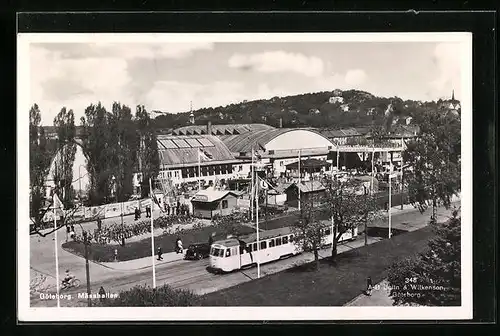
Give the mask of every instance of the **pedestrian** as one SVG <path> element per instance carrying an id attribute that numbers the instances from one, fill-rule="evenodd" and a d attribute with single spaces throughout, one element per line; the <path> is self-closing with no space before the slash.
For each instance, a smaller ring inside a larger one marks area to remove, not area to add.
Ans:
<path id="1" fill-rule="evenodd" d="M 136 206 L 135 211 L 135 221 L 137 221 L 140 217 L 140 211 Z"/>
<path id="2" fill-rule="evenodd" d="M 71 231 L 71 229 L 69 225 L 66 225 L 66 243 L 68 240 L 68 236 L 70 235 Z"/>
<path id="3" fill-rule="evenodd" d="M 213 243 L 214 241 L 215 232 L 213 232 L 210 236 L 208 242 L 210 247 Z"/>
<path id="4" fill-rule="evenodd" d="M 74 241 L 75 237 L 75 234 L 74 225 L 71 225 L 70 228 L 70 236 Z"/>
<path id="5" fill-rule="evenodd" d="M 99 300 L 102 304 L 106 299 L 106 293 L 103 287 L 104 286 L 101 286 L 98 293 L 99 293 Z"/>
<path id="6" fill-rule="evenodd" d="M 169 216 L 170 214 L 170 205 L 167 203 L 165 203 L 165 207 L 166 215 Z"/>
<path id="7" fill-rule="evenodd" d="M 162 255 L 162 249 L 160 245 L 157 250 L 158 255 L 158 259 L 156 260 L 163 260 Z"/>
<path id="8" fill-rule="evenodd" d="M 179 214 L 180 206 L 180 202 L 181 201 L 177 200 L 176 213 Z"/>
<path id="9" fill-rule="evenodd" d="M 98 231 L 101 231 L 102 224 L 102 220 L 99 218 L 98 217 L 97 223 L 97 227 Z"/>
<path id="10" fill-rule="evenodd" d="M 369 296 L 371 296 L 372 290 L 373 288 L 372 281 L 371 277 L 368 277 L 367 280 L 367 287 L 366 294 Z"/>
<path id="11" fill-rule="evenodd" d="M 146 217 L 149 218 L 151 217 L 151 209 L 149 205 L 147 205 L 146 208 Z"/>
<path id="12" fill-rule="evenodd" d="M 183 253 L 183 247 L 181 239 L 178 237 L 176 241 L 176 251 L 179 255 L 179 253 Z"/>

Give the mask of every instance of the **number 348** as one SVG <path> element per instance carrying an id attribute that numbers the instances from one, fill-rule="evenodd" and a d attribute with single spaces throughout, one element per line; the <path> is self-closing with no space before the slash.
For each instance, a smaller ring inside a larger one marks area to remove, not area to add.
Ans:
<path id="1" fill-rule="evenodd" d="M 411 277 L 409 278 L 405 278 L 405 283 L 407 284 L 411 283 L 415 283 L 417 282 L 417 278 L 415 277 Z"/>

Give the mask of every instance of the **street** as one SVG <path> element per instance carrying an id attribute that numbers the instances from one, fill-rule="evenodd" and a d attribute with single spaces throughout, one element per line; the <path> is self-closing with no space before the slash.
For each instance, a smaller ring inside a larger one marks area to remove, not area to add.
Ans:
<path id="1" fill-rule="evenodd" d="M 199 294 L 203 294 L 227 288 L 256 278 L 258 273 L 256 268 L 220 275 L 211 274 L 205 269 L 208 265 L 208 259 L 197 261 L 187 261 L 183 260 L 157 265 L 156 270 L 156 286 L 168 284 L 174 288 L 189 289 Z M 96 294 L 101 286 L 110 294 L 117 294 L 136 285 L 153 285 L 151 268 L 136 270 L 124 271 L 107 268 L 95 263 L 90 262 L 91 292 Z M 31 257 L 32 273 L 36 271 L 46 274 L 50 285 L 45 292 L 55 293 L 55 271 L 53 250 L 55 242 L 48 236 L 44 238 L 31 237 Z M 61 306 L 81 306 L 86 304 L 86 299 L 77 299 L 78 293 L 86 293 L 85 260 L 63 250 L 59 245 L 59 263 L 61 280 L 64 275 L 64 269 L 70 269 L 75 276 L 82 281 L 79 289 L 70 289 L 60 292 L 73 295 L 71 300 L 61 300 Z M 411 231 L 427 226 L 430 214 L 429 210 L 423 214 L 415 210 L 393 215 L 392 222 L 392 227 L 396 229 Z M 298 264 L 314 260 L 313 253 L 303 253 L 297 256 L 267 264 L 261 266 L 261 275 L 263 276 L 278 272 Z M 361 234 L 355 241 L 344 243 L 338 247 L 339 253 L 364 245 L 364 238 Z M 56 300 L 43 300 L 35 294 L 31 300 L 31 306 L 56 306 Z M 439 220 L 443 222 L 450 211 L 440 207 L 438 211 Z M 320 257 L 326 257 L 330 255 L 332 249 L 327 248 L 320 251 Z M 376 237 L 368 237 L 369 244 L 379 241 L 384 238 Z M 387 220 L 374 223 L 379 227 L 387 227 Z M 65 234 L 59 234 L 60 244 L 65 240 Z M 453 204 L 459 206 L 459 203 Z"/>

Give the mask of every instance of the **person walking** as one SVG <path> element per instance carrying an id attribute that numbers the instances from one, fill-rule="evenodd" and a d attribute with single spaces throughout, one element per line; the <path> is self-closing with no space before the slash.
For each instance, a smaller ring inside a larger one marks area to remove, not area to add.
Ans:
<path id="1" fill-rule="evenodd" d="M 102 226 L 102 222 L 101 218 L 98 218 L 97 223 L 97 227 L 98 231 L 101 231 Z"/>
<path id="2" fill-rule="evenodd" d="M 183 247 L 181 239 L 178 237 L 176 241 L 176 253 L 183 253 Z"/>
<path id="3" fill-rule="evenodd" d="M 137 221 L 140 217 L 140 210 L 136 207 L 134 212 L 135 216 L 135 221 Z"/>
<path id="4" fill-rule="evenodd" d="M 158 255 L 158 259 L 157 259 L 158 261 L 163 260 L 162 255 L 162 249 L 160 245 L 157 250 Z"/>
<path id="5" fill-rule="evenodd" d="M 213 232 L 209 237 L 208 243 L 210 247 L 213 243 L 214 241 L 215 232 Z"/>
<path id="6" fill-rule="evenodd" d="M 366 294 L 369 296 L 371 296 L 372 291 L 373 287 L 372 281 L 371 277 L 368 277 L 367 280 L 367 287 Z"/>

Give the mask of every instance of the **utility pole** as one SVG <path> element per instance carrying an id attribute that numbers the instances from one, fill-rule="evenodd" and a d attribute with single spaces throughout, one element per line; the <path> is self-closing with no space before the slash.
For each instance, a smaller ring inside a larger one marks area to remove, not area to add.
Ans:
<path id="1" fill-rule="evenodd" d="M 84 248 L 86 267 L 86 273 L 87 291 L 87 295 L 88 307 L 92 306 L 91 296 L 90 277 L 89 264 L 88 247 L 89 243 L 88 239 L 88 235 L 86 231 L 82 228 L 83 232 L 84 244 Z"/>

